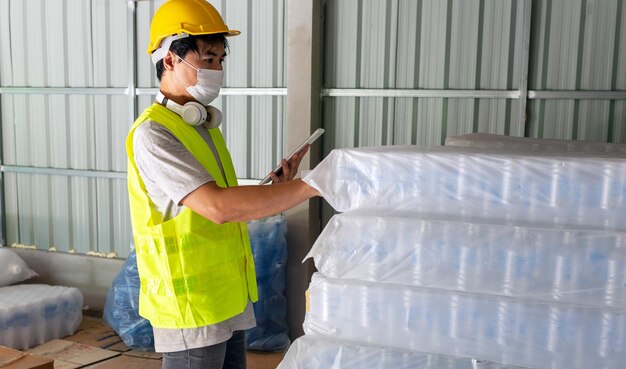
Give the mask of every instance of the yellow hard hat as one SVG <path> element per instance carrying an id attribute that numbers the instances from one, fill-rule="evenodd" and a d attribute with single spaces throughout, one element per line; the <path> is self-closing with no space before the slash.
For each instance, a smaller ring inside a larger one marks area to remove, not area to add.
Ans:
<path id="1" fill-rule="evenodd" d="M 190 35 L 224 34 L 226 36 L 232 36 L 239 35 L 241 31 L 229 29 L 218 12 L 211 4 L 204 0 L 168 0 L 157 10 L 152 19 L 150 30 L 150 44 L 147 50 L 147 54 L 151 54 L 160 47 L 163 40 L 170 36 L 179 35 L 175 39 L 186 37 Z"/>

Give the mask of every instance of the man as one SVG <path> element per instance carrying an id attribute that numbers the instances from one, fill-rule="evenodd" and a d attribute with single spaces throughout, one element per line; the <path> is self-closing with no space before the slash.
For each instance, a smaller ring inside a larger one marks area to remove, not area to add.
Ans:
<path id="1" fill-rule="evenodd" d="M 238 187 L 230 156 L 219 129 L 219 112 L 207 106 L 217 97 L 222 80 L 222 66 L 227 50 L 226 37 L 239 35 L 239 31 L 229 29 L 213 6 L 203 0 L 168 0 L 156 11 L 151 24 L 149 53 L 155 63 L 160 84 L 160 91 L 154 104 L 146 109 L 133 125 L 127 139 L 129 194 L 135 246 L 141 284 L 139 313 L 153 324 L 156 352 L 163 352 L 163 368 L 246 368 L 244 330 L 256 325 L 251 303 L 257 300 L 255 273 L 245 221 L 269 216 L 283 211 L 319 194 L 316 190 L 294 177 L 306 149 L 288 162 L 282 161 L 282 175 L 272 174 L 273 185 Z"/>

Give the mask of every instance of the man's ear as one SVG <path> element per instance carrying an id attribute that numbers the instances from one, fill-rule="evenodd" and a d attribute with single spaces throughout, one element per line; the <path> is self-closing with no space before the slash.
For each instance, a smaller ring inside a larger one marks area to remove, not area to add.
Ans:
<path id="1" fill-rule="evenodd" d="M 168 50 L 167 54 L 164 56 L 163 61 L 163 65 L 165 69 L 170 71 L 174 69 L 174 64 L 178 61 L 178 57 L 170 50 Z"/>

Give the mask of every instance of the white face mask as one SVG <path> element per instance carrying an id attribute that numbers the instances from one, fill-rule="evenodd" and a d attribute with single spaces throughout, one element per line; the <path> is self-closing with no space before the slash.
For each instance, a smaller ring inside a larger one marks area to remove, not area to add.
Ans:
<path id="1" fill-rule="evenodd" d="M 197 81 L 195 85 L 187 87 L 183 84 L 174 72 L 174 75 L 179 83 L 200 103 L 207 106 L 218 97 L 222 85 L 223 75 L 223 71 L 210 69 L 197 68 L 178 56 L 178 58 L 189 66 L 197 71 Z"/>

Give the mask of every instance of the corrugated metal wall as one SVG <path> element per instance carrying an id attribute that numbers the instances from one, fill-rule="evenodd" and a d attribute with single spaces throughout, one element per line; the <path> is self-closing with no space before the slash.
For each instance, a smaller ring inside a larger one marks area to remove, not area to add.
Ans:
<path id="1" fill-rule="evenodd" d="M 15 168 L 4 175 L 6 242 L 33 245 L 43 249 L 54 247 L 60 251 L 86 252 L 90 251 L 128 253 L 130 229 L 125 181 L 97 177 L 105 173 L 125 171 L 124 139 L 130 120 L 127 97 L 99 93 L 95 91 L 75 90 L 74 94 L 67 93 L 71 88 L 124 87 L 128 85 L 126 49 L 126 5 L 125 1 L 0 0 L 0 51 L 0 82 L 2 87 L 27 87 L 23 93 L 5 93 L 1 94 L 2 124 L 2 165 Z M 56 175 L 65 169 L 93 171 L 93 177 Z M 49 169 L 48 174 L 38 174 L 36 169 Z M 44 88 L 59 88 L 55 93 Z"/>
<path id="2" fill-rule="evenodd" d="M 414 1 L 335 0 L 327 2 L 326 57 L 326 88 L 387 89 L 496 89 L 509 90 L 518 88 L 519 80 L 521 37 L 521 2 L 501 0 Z M 520 129 L 515 127 L 516 102 L 505 99 L 354 97 L 326 97 L 325 104 L 325 124 L 333 134 L 326 137 L 327 148 L 374 145 L 403 144 L 440 145 L 448 135 L 458 135 L 478 130 L 507 134 Z"/>
<path id="3" fill-rule="evenodd" d="M 534 2 L 533 13 L 533 32 L 529 82 L 529 90 L 626 90 L 626 7 L 623 0 L 565 0 L 555 1 L 543 0 Z M 529 105 L 529 134 L 534 137 L 579 139 L 584 140 L 616 142 L 626 142 L 626 100 L 601 100 L 595 101 L 570 99 L 568 100 L 534 100 Z"/>
<path id="4" fill-rule="evenodd" d="M 93 0 L 0 0 L 0 88 L 4 201 L 5 244 L 20 243 L 46 249 L 53 247 L 60 251 L 115 253 L 122 258 L 128 254 L 131 234 L 125 176 L 126 162 L 124 140 L 135 115 L 152 102 L 158 85 L 152 64 L 146 52 L 151 16 L 162 1 Z M 223 15 L 230 27 L 240 29 L 243 35 L 230 39 L 230 55 L 225 64 L 225 95 L 216 101 L 216 106 L 222 110 L 225 122 L 222 127 L 240 178 L 261 178 L 282 156 L 284 137 L 284 71 L 285 49 L 284 41 L 285 1 L 222 0 L 213 3 Z"/>
<path id="5" fill-rule="evenodd" d="M 401 144 L 441 145 L 447 136 L 478 132 L 618 142 L 625 142 L 626 113 L 623 100 L 592 101 L 535 99 L 531 93 L 526 124 L 519 117 L 519 98 L 382 97 L 395 95 L 387 91 L 357 91 L 365 89 L 408 89 L 421 96 L 419 90 L 465 91 L 470 90 L 523 91 L 527 86 L 520 85 L 523 76 L 528 75 L 528 90 L 626 90 L 626 66 L 625 8 L 623 0 L 532 0 L 532 13 L 525 14 L 526 0 L 328 0 L 326 5 L 325 80 L 325 126 L 330 132 L 325 138 L 325 153 L 336 147 Z M 524 53 L 524 24 L 528 20 L 530 27 L 530 53 Z M 530 67 L 524 72 L 525 58 Z M 347 93 L 341 89 L 357 89 Z"/>

